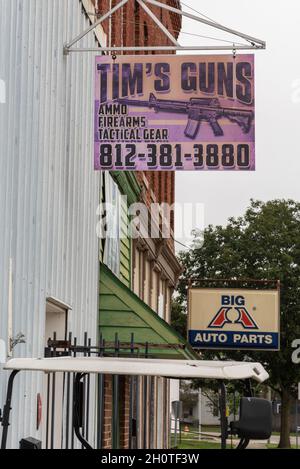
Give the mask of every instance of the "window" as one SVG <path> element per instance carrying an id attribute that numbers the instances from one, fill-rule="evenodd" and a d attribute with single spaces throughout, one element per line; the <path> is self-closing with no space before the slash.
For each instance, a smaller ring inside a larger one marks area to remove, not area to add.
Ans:
<path id="1" fill-rule="evenodd" d="M 119 277 L 120 271 L 120 221 L 121 199 L 121 193 L 116 183 L 108 172 L 103 172 L 102 177 L 102 203 L 105 203 L 104 207 L 103 216 L 105 220 L 105 236 L 101 241 L 101 247 L 102 261 L 115 275 Z"/>
<path id="2" fill-rule="evenodd" d="M 140 10 L 139 5 L 136 1 L 135 3 L 134 19 L 135 25 L 135 46 L 139 46 L 140 34 L 140 25 L 139 20 L 140 22 Z"/>
<path id="3" fill-rule="evenodd" d="M 149 44 L 149 40 L 148 27 L 145 21 L 144 23 L 144 45 L 146 48 Z M 148 51 L 145 51 L 146 56 L 148 53 Z"/>
<path id="4" fill-rule="evenodd" d="M 57 340 L 66 340 L 67 334 L 68 307 L 54 299 L 49 298 L 46 302 L 46 310 L 45 333 L 45 346 L 47 346 L 47 342 L 49 338 L 53 339 L 54 333 L 56 333 Z"/>

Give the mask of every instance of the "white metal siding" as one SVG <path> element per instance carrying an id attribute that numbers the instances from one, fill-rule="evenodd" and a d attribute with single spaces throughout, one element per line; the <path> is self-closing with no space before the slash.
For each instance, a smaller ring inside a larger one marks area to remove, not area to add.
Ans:
<path id="1" fill-rule="evenodd" d="M 96 235 L 96 210 L 99 199 L 99 175 L 93 172 L 93 81 L 94 54 L 63 55 L 63 44 L 89 25 L 80 0 L 0 0 L 0 79 L 5 81 L 8 101 L 0 106 L 0 338 L 7 341 L 9 262 L 12 257 L 13 273 L 13 334 L 24 332 L 27 344 L 16 346 L 13 356 L 34 357 L 43 356 L 46 297 L 52 296 L 72 306 L 69 327 L 81 342 L 85 330 L 95 342 L 98 310 L 98 243 Z M 18 447 L 19 438 L 30 436 L 41 438 L 41 433 L 36 431 L 36 394 L 42 391 L 42 378 L 35 374 L 25 373 L 16 378 L 13 400 L 12 422 L 8 447 Z M 0 371 L 0 406 L 3 406 L 7 375 Z M 94 33 L 80 42 L 85 46 L 96 46 Z"/>

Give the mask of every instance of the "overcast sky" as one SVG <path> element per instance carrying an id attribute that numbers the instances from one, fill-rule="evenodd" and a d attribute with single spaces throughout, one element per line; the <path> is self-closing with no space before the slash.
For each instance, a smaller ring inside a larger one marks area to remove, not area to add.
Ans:
<path id="1" fill-rule="evenodd" d="M 291 198 L 300 201 L 300 41 L 299 32 L 300 2 L 293 0 L 277 1 L 247 0 L 212 0 L 205 2 L 198 0 L 185 0 L 185 3 L 223 24 L 232 28 L 267 41 L 267 50 L 255 52 L 256 60 L 256 172 L 188 172 L 176 173 L 176 202 L 203 202 L 205 209 L 205 224 L 224 224 L 229 217 L 243 214 L 251 198 L 259 199 L 264 201 L 276 198 Z M 184 20 L 182 30 L 199 34 L 207 34 L 232 40 L 230 36 L 189 20 Z M 182 34 L 180 40 L 181 44 L 203 44 L 203 39 L 193 37 Z M 205 45 L 212 43 L 206 40 Z M 189 10 L 183 5 L 184 10 Z"/>

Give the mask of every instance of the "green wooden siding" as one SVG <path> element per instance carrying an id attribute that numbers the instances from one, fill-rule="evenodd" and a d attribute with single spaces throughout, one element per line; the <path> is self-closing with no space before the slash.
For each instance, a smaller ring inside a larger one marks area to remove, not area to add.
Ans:
<path id="1" fill-rule="evenodd" d="M 100 278 L 100 321 L 99 325 L 102 336 L 106 342 L 114 342 L 116 332 L 121 342 L 130 342 L 132 333 L 134 333 L 134 339 L 136 343 L 149 343 L 149 352 L 151 356 L 159 358 L 192 359 L 196 357 L 194 353 L 187 343 L 174 331 L 172 327 L 163 320 L 137 296 L 104 265 L 101 265 Z"/>
<path id="2" fill-rule="evenodd" d="M 127 236 L 128 217 L 127 206 L 139 200 L 140 188 L 133 173 L 127 172 L 111 172 L 111 175 L 119 187 L 121 194 L 127 194 L 127 203 L 122 200 L 120 217 L 122 237 L 120 243 L 120 273 L 118 278 L 101 262 L 100 267 L 100 299 L 99 328 L 103 338 L 106 342 L 114 342 L 116 332 L 120 341 L 130 343 L 133 332 L 135 343 L 145 344 L 149 342 L 149 355 L 156 358 L 194 359 L 198 358 L 190 347 L 176 332 L 136 295 L 130 290 L 131 284 L 131 241 Z M 100 247 L 100 261 L 103 254 Z M 100 196 L 104 197 L 103 191 Z"/>
<path id="3" fill-rule="evenodd" d="M 131 239 L 128 238 L 128 227 L 129 221 L 127 207 L 131 204 L 138 201 L 141 190 L 134 174 L 129 172 L 112 171 L 110 174 L 117 185 L 122 195 L 126 195 L 127 199 L 127 204 L 126 200 L 122 199 L 120 210 L 120 229 L 121 233 L 120 246 L 120 255 L 119 278 L 129 289 L 131 286 Z M 100 241 L 99 254 L 100 262 L 103 262 L 104 248 L 104 241 Z M 100 197 L 101 203 L 105 202 L 105 193 L 104 186 L 102 183 Z"/>
<path id="4" fill-rule="evenodd" d="M 131 241 L 128 237 L 128 225 L 129 221 L 128 217 L 127 206 L 123 200 L 121 203 L 121 221 L 120 219 L 121 226 L 121 230 L 120 253 L 120 279 L 129 289 L 131 286 Z"/>

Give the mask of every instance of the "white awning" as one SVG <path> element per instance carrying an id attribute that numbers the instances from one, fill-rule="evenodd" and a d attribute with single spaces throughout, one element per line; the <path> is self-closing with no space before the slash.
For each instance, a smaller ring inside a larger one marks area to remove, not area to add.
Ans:
<path id="1" fill-rule="evenodd" d="M 265 381 L 269 376 L 265 369 L 260 363 L 219 361 L 198 361 L 150 359 L 128 358 L 84 357 L 80 358 L 66 357 L 58 358 L 43 358 L 39 359 L 23 358 L 12 359 L 5 364 L 4 369 L 9 370 L 20 370 L 52 372 L 99 373 L 117 375 L 156 376 L 172 378 L 179 378 L 190 379 L 195 378 L 229 380 L 236 380 L 253 379 L 259 382 Z"/>

